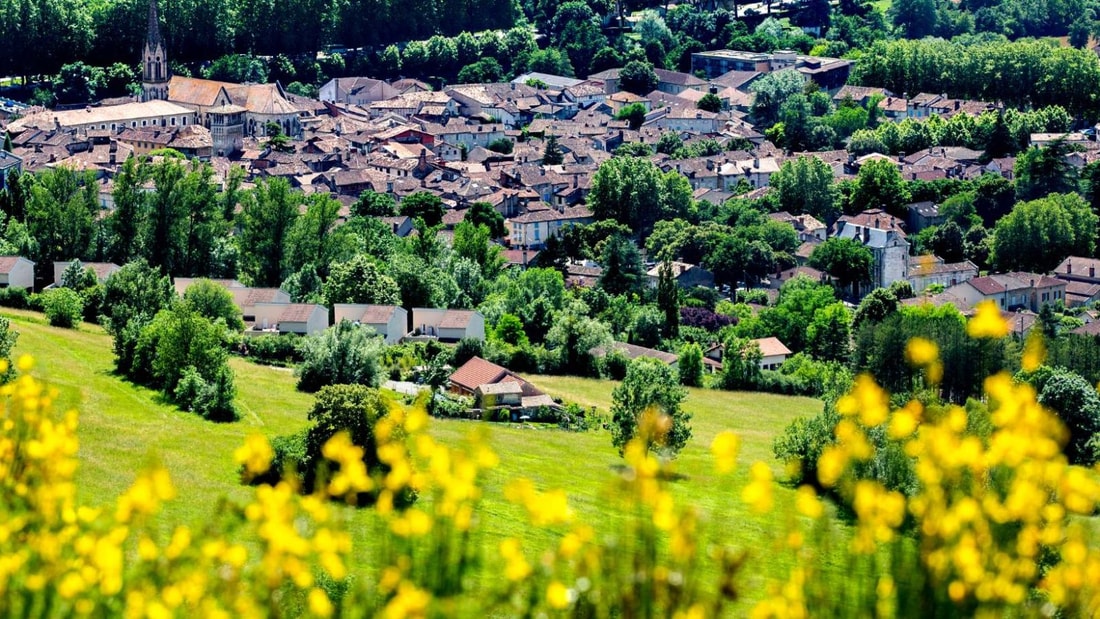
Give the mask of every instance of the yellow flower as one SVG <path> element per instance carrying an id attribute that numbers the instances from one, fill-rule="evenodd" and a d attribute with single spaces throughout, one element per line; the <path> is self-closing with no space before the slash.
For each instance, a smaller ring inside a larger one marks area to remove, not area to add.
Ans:
<path id="1" fill-rule="evenodd" d="M 920 337 L 915 337 L 909 340 L 906 349 L 906 356 L 909 362 L 915 366 L 923 367 L 928 365 L 938 359 L 938 346 L 933 341 Z"/>
<path id="2" fill-rule="evenodd" d="M 711 446 L 711 451 L 716 460 L 716 468 L 720 474 L 727 474 L 732 472 L 736 467 L 736 461 L 740 445 L 740 438 L 736 433 L 727 430 L 720 433 L 713 440 Z"/>
<path id="3" fill-rule="evenodd" d="M 523 554 L 519 540 L 516 538 L 507 538 L 500 543 L 500 554 L 506 560 L 505 575 L 508 580 L 515 582 L 525 579 L 531 572 L 531 568 Z"/>
<path id="4" fill-rule="evenodd" d="M 969 336 L 973 338 L 988 338 L 997 339 L 1005 337 L 1011 331 L 1008 322 L 1004 319 L 996 302 L 992 300 L 987 300 L 980 303 L 975 307 L 977 313 L 967 322 L 967 331 Z"/>
<path id="5" fill-rule="evenodd" d="M 308 598 L 308 603 L 311 614 L 317 617 L 327 618 L 331 616 L 334 610 L 333 605 L 323 590 L 315 588 L 310 591 Z"/>
<path id="6" fill-rule="evenodd" d="M 757 513 L 766 513 L 770 511 L 774 503 L 773 492 L 773 475 L 770 468 L 764 463 L 758 461 L 753 464 L 750 470 L 752 480 L 743 488 L 741 498 L 746 503 Z"/>
<path id="7" fill-rule="evenodd" d="M 244 444 L 234 451 L 234 459 L 237 464 L 244 465 L 246 473 L 251 476 L 259 475 L 267 471 L 274 456 L 273 450 L 265 435 L 255 433 L 247 437 Z"/>
<path id="8" fill-rule="evenodd" d="M 1046 347 L 1041 330 L 1037 329 L 1033 329 L 1028 337 L 1023 355 L 1021 361 L 1021 367 L 1026 372 L 1033 372 L 1041 366 L 1046 356 Z"/>
<path id="9" fill-rule="evenodd" d="M 806 485 L 799 487 L 796 493 L 796 509 L 803 515 L 813 519 L 820 518 L 824 511 L 824 506 L 813 488 Z"/>
<path id="10" fill-rule="evenodd" d="M 547 589 L 546 599 L 548 603 L 552 608 L 560 610 L 567 608 L 571 601 L 571 593 L 569 589 L 561 583 L 555 580 L 551 582 Z"/>

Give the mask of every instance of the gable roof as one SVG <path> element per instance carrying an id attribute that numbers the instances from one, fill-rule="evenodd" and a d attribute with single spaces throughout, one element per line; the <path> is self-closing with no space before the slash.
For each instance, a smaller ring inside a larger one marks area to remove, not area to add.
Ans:
<path id="1" fill-rule="evenodd" d="M 314 313 L 320 309 L 325 309 L 324 307 L 316 304 L 288 304 L 280 315 L 278 321 L 279 323 L 298 322 L 307 322 Z"/>
<path id="2" fill-rule="evenodd" d="M 508 369 L 476 356 L 469 360 L 455 371 L 449 378 L 450 382 L 471 391 L 484 384 L 497 382 L 510 373 Z"/>
<path id="3" fill-rule="evenodd" d="M 20 260 L 27 260 L 19 256 L 0 256 L 0 274 L 9 274 L 11 271 Z M 32 266 L 35 263 L 31 262 Z"/>
<path id="4" fill-rule="evenodd" d="M 753 340 L 758 346 L 762 355 L 765 357 L 772 356 L 789 355 L 793 352 L 785 346 L 777 337 L 768 337 Z"/>

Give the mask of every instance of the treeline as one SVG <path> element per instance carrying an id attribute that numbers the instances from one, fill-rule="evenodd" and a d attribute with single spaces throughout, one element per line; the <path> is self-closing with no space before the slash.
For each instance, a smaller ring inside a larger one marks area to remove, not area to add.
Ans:
<path id="1" fill-rule="evenodd" d="M 939 39 L 880 41 L 871 46 L 857 59 L 850 82 L 867 86 L 883 87 L 901 96 L 924 92 L 992 102 L 1002 102 L 1010 106 L 1029 108 L 1059 105 L 1075 116 L 1096 116 L 1100 109 L 1095 93 L 1100 90 L 1100 60 L 1093 51 L 1061 47 L 1056 44 L 1031 40 L 1009 42 L 1002 38 L 961 38 L 950 41 Z"/>
<path id="2" fill-rule="evenodd" d="M 502 0 L 348 0 L 343 2 L 250 0 L 174 0 L 160 3 L 161 31 L 167 43 L 170 61 L 182 63 L 206 61 L 234 52 L 268 55 L 283 54 L 312 54 L 331 44 L 357 47 L 428 38 L 437 33 L 453 35 L 465 30 L 473 31 L 511 27 L 518 17 L 513 2 Z M 80 60 L 91 65 L 108 66 L 116 62 L 132 64 L 138 60 L 147 34 L 148 0 L 120 0 L 109 2 L 86 0 L 0 0 L 0 75 L 35 75 L 56 73 L 62 65 Z"/>

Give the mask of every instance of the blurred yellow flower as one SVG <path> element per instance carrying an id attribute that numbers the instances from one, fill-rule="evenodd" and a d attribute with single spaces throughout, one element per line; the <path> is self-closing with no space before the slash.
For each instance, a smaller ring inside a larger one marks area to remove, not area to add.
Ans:
<path id="1" fill-rule="evenodd" d="M 562 610 L 568 607 L 571 601 L 571 594 L 568 588 L 561 583 L 555 580 L 550 583 L 547 589 L 546 599 L 548 604 L 553 608 L 558 610 Z"/>
<path id="2" fill-rule="evenodd" d="M 757 513 L 768 513 L 772 508 L 774 503 L 773 490 L 773 482 L 774 478 L 771 470 L 765 462 L 756 461 L 750 469 L 751 482 L 742 489 L 741 499 L 746 503 Z"/>
<path id="3" fill-rule="evenodd" d="M 238 465 L 243 465 L 247 474 L 253 476 L 259 475 L 267 471 L 274 456 L 274 452 L 266 437 L 258 432 L 250 435 L 245 439 L 245 443 L 234 451 L 234 460 Z"/>
<path id="4" fill-rule="evenodd" d="M 736 461 L 740 446 L 740 436 L 733 432 L 728 430 L 719 433 L 712 442 L 711 447 L 711 451 L 714 456 L 716 461 L 715 466 L 720 474 L 727 474 L 733 472 L 736 467 Z"/>
<path id="5" fill-rule="evenodd" d="M 995 301 L 987 300 L 979 303 L 975 308 L 975 315 L 967 322 L 967 331 L 969 336 L 975 338 L 989 338 L 996 339 L 1005 337 L 1011 331 L 1008 323 L 1003 317 L 1000 309 Z"/>
<path id="6" fill-rule="evenodd" d="M 909 340 L 906 349 L 906 357 L 911 364 L 921 367 L 926 366 L 938 359 L 939 352 L 938 345 L 934 342 L 925 338 L 919 337 L 914 337 Z"/>
<path id="7" fill-rule="evenodd" d="M 824 511 L 824 506 L 822 502 L 818 497 L 815 490 L 811 487 L 807 485 L 802 485 L 797 489 L 795 505 L 798 512 L 807 517 L 814 519 L 821 517 Z"/>

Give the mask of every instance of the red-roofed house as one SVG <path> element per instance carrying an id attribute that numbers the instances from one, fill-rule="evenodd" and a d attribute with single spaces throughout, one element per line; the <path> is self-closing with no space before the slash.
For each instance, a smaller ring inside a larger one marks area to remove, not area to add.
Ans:
<path id="1" fill-rule="evenodd" d="M 985 300 L 993 300 L 1001 309 L 1011 311 L 1022 307 L 1037 313 L 1044 304 L 1053 304 L 1059 300 L 1066 301 L 1066 282 L 1058 279 L 1033 273 L 1014 272 L 974 278 L 947 289 L 946 293 L 958 298 L 971 307 Z"/>
<path id="2" fill-rule="evenodd" d="M 477 408 L 508 408 L 517 413 L 517 409 L 532 411 L 544 406 L 557 407 L 556 403 L 532 384 L 510 370 L 479 357 L 473 357 L 455 371 L 449 378 L 449 390 L 453 393 L 475 397 Z"/>

